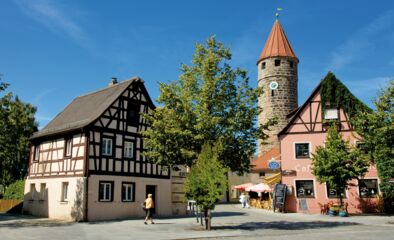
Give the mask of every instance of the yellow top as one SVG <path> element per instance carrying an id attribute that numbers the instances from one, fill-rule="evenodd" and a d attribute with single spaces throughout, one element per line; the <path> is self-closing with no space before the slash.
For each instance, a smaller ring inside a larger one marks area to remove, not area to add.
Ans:
<path id="1" fill-rule="evenodd" d="M 152 198 L 150 197 L 148 197 L 145 201 L 145 208 L 147 209 L 154 208 L 154 203 Z"/>

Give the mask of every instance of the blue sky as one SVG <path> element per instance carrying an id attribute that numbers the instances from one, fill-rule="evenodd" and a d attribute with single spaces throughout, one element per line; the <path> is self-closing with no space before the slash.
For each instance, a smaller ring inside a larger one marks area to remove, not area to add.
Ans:
<path id="1" fill-rule="evenodd" d="M 11 84 L 10 90 L 17 94 L 21 99 L 38 106 L 37 119 L 42 127 L 77 96 L 105 87 L 113 76 L 121 80 L 138 75 L 145 80 L 147 89 L 154 100 L 159 96 L 158 83 L 177 79 L 180 74 L 179 68 L 182 63 L 189 64 L 196 42 L 203 42 L 207 37 L 214 35 L 232 49 L 233 55 L 232 65 L 248 70 L 252 84 L 257 85 L 256 61 L 274 22 L 275 8 L 283 8 L 280 19 L 289 40 L 299 59 L 299 104 L 303 103 L 320 80 L 330 69 L 358 97 L 370 106 L 379 89 L 394 77 L 394 1 L 344 0 L 319 1 L 313 0 L 249 0 L 245 1 L 227 0 L 207 0 L 191 1 L 187 0 L 113 1 L 86 0 L 82 1 L 22 0 L 0 1 L 0 71 L 3 75 L 3 81 Z"/>

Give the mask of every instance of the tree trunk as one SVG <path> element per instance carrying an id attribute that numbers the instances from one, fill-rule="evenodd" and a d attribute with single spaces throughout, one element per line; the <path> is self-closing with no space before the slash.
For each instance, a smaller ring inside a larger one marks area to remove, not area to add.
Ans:
<path id="1" fill-rule="evenodd" d="M 210 231 L 211 229 L 211 211 L 212 210 L 208 209 L 207 214 L 207 230 Z"/>
<path id="2" fill-rule="evenodd" d="M 205 229 L 208 230 L 208 210 L 206 209 L 204 209 L 204 215 L 205 225 Z"/>

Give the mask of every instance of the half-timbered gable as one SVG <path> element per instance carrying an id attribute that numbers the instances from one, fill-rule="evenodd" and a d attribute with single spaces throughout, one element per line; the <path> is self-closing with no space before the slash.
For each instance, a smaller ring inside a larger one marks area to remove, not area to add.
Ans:
<path id="1" fill-rule="evenodd" d="M 353 131 L 351 126 L 347 115 L 342 108 L 330 108 L 330 105 L 325 106 L 325 110 L 323 113 L 323 109 L 321 101 L 321 97 L 319 91 L 321 86 L 320 85 L 315 89 L 307 100 L 291 117 L 290 121 L 278 135 L 291 134 L 316 133 L 322 133 L 326 132 L 327 128 L 327 121 L 331 121 L 335 120 L 339 127 L 342 132 Z"/>
<path id="2" fill-rule="evenodd" d="M 160 178 L 169 178 L 169 171 L 162 166 L 147 162 L 142 153 L 145 149 L 141 132 L 147 130 L 148 126 L 141 114 L 142 113 L 148 113 L 149 110 L 155 108 L 142 82 L 140 81 L 135 81 L 122 91 L 118 98 L 103 112 L 103 114 L 88 127 L 89 133 L 89 174 L 118 175 L 140 176 Z"/>

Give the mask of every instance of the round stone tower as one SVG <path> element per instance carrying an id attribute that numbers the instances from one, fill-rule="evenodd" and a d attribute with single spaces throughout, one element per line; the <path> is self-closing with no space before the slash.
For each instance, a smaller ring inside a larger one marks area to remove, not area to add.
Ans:
<path id="1" fill-rule="evenodd" d="M 298 79 L 297 66 L 299 61 L 294 52 L 286 36 L 278 19 L 276 19 L 266 43 L 257 63 L 258 71 L 258 86 L 263 87 L 264 91 L 260 97 L 258 103 L 262 110 L 258 117 L 258 122 L 260 125 L 267 122 L 270 119 L 276 117 L 278 121 L 276 125 L 272 127 L 269 133 L 269 137 L 263 145 L 259 140 L 259 156 L 275 148 L 279 149 L 279 142 L 277 134 L 283 129 L 288 122 L 287 115 L 298 107 Z"/>

